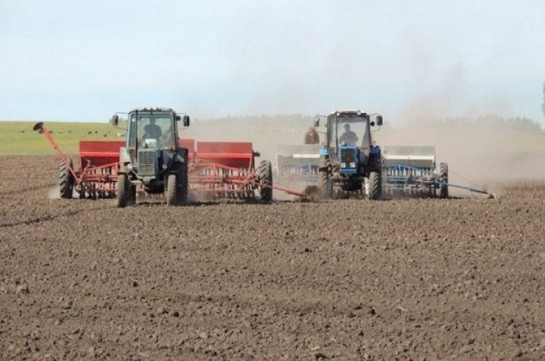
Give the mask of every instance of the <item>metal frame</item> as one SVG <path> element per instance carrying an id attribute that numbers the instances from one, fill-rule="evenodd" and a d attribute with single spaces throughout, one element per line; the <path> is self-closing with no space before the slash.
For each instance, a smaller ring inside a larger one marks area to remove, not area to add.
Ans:
<path id="1" fill-rule="evenodd" d="M 79 168 L 76 172 L 69 157 L 64 154 L 52 136 L 50 131 L 43 127 L 43 121 L 35 125 L 33 129 L 44 135 L 55 150 L 61 161 L 73 176 L 74 182 L 73 188 L 79 193 L 79 198 L 108 198 L 115 197 L 116 183 L 119 166 L 119 162 L 113 162 L 97 163 L 96 159 L 104 158 L 111 161 L 111 150 L 93 152 L 94 163 L 88 158 L 81 155 L 81 148 L 80 151 L 80 163 Z M 111 141 L 85 141 L 91 143 L 98 143 L 122 147 L 123 141 L 115 141 L 115 143 Z M 119 147 L 115 151 L 119 153 Z"/>

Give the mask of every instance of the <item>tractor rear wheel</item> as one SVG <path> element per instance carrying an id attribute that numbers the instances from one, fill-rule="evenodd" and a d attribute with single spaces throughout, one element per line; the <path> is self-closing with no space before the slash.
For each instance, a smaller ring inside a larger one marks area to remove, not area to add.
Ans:
<path id="1" fill-rule="evenodd" d="M 446 163 L 440 163 L 440 176 L 439 181 L 441 182 L 440 189 L 440 198 L 447 198 L 449 197 L 448 184 L 448 164 Z"/>
<path id="2" fill-rule="evenodd" d="M 263 160 L 260 164 L 258 170 L 258 174 L 260 186 L 259 192 L 260 191 L 261 200 L 265 202 L 271 202 L 273 198 L 273 189 L 271 188 L 273 185 L 273 180 L 272 167 L 271 162 Z"/>
<path id="3" fill-rule="evenodd" d="M 177 173 L 172 173 L 168 175 L 166 189 L 166 201 L 168 206 L 173 206 L 177 205 L 178 195 L 177 189 L 178 187 L 178 177 Z"/>
<path id="4" fill-rule="evenodd" d="M 127 174 L 122 173 L 118 175 L 117 184 L 117 207 L 122 207 L 120 208 L 126 207 L 129 203 L 129 197 L 130 199 L 129 190 L 130 186 L 134 187 L 130 182 L 128 178 Z"/>
<path id="5" fill-rule="evenodd" d="M 59 175 L 59 185 L 60 197 L 64 199 L 70 199 L 72 198 L 74 183 L 75 182 L 74 177 L 70 169 L 73 169 L 73 163 L 70 158 L 68 167 L 66 163 L 62 162 L 60 166 Z"/>
<path id="6" fill-rule="evenodd" d="M 371 171 L 369 175 L 369 188 L 368 199 L 375 200 L 379 200 L 382 196 L 382 181 L 381 172 L 379 171 Z"/>
<path id="7" fill-rule="evenodd" d="M 322 156 L 320 159 L 319 168 L 318 187 L 322 196 L 328 198 L 333 198 L 334 194 L 333 193 L 333 188 L 332 183 L 330 177 L 330 170 L 331 166 L 329 158 Z"/>

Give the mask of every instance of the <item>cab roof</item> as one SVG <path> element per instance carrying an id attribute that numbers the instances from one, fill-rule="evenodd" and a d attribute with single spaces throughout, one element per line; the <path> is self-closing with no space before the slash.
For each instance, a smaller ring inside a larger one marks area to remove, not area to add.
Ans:
<path id="1" fill-rule="evenodd" d="M 360 116 L 366 114 L 364 113 L 363 113 L 359 110 L 336 110 L 329 115 L 332 116 Z"/>
<path id="2" fill-rule="evenodd" d="M 171 108 L 152 107 L 140 107 L 142 108 L 137 108 L 132 110 L 132 112 L 137 112 L 135 111 L 142 112 L 173 112 L 175 111 Z"/>

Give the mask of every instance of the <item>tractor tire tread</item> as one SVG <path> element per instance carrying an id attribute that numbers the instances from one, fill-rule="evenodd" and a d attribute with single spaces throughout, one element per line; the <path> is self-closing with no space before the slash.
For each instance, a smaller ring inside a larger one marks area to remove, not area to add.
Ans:
<path id="1" fill-rule="evenodd" d="M 273 188 L 269 188 L 273 186 L 273 181 L 272 164 L 268 161 L 264 160 L 259 163 L 258 171 L 259 183 L 267 187 L 260 187 L 260 194 L 262 202 L 271 202 L 273 198 Z"/>
<path id="2" fill-rule="evenodd" d="M 177 192 L 178 184 L 178 177 L 177 173 L 170 173 L 167 178 L 166 191 L 166 200 L 167 206 L 176 206 L 178 203 L 178 190 Z"/>
<path id="3" fill-rule="evenodd" d="M 59 173 L 59 189 L 60 197 L 64 199 L 70 199 L 72 198 L 74 183 L 74 178 L 71 172 L 64 162 L 61 162 Z M 69 164 L 70 168 L 73 168 L 73 164 L 72 160 L 69 160 Z"/>
<path id="4" fill-rule="evenodd" d="M 380 171 L 371 171 L 369 175 L 369 190 L 368 199 L 375 200 L 381 199 L 382 195 L 382 176 Z"/>
<path id="5" fill-rule="evenodd" d="M 116 186 L 117 196 L 117 207 L 122 208 L 126 207 L 129 203 L 129 189 L 131 184 L 130 183 L 126 174 L 122 173 L 118 175 L 118 177 Z"/>
<path id="6" fill-rule="evenodd" d="M 318 187 L 321 195 L 327 198 L 335 198 L 331 188 L 328 169 L 330 168 L 330 162 L 329 158 L 325 157 L 320 157 L 319 169 L 320 168 L 318 180 Z"/>
<path id="7" fill-rule="evenodd" d="M 187 204 L 188 200 L 188 166 L 185 162 L 180 164 L 177 168 L 177 174 L 178 174 L 176 179 L 177 183 L 177 201 L 178 205 L 182 205 Z"/>
<path id="8" fill-rule="evenodd" d="M 446 163 L 440 163 L 439 172 L 440 173 L 439 178 L 440 182 L 448 184 L 448 164 Z M 443 185 L 443 183 L 440 187 L 440 198 L 448 198 L 449 194 L 448 185 Z"/>

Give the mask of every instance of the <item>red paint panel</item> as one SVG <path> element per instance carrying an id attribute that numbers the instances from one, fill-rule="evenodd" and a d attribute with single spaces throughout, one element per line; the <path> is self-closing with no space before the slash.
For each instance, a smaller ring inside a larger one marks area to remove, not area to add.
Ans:
<path id="1" fill-rule="evenodd" d="M 117 162 L 119 161 L 119 149 L 125 145 L 125 141 L 80 141 L 79 145 L 80 155 L 80 165 L 85 166 L 87 162 L 82 159 L 90 161 L 90 165 L 94 167 Z"/>
<path id="2" fill-rule="evenodd" d="M 224 166 L 236 168 L 253 168 L 253 146 L 251 142 L 209 142 L 201 141 L 197 143 L 197 157 L 200 162 L 208 162 L 220 164 Z"/>

